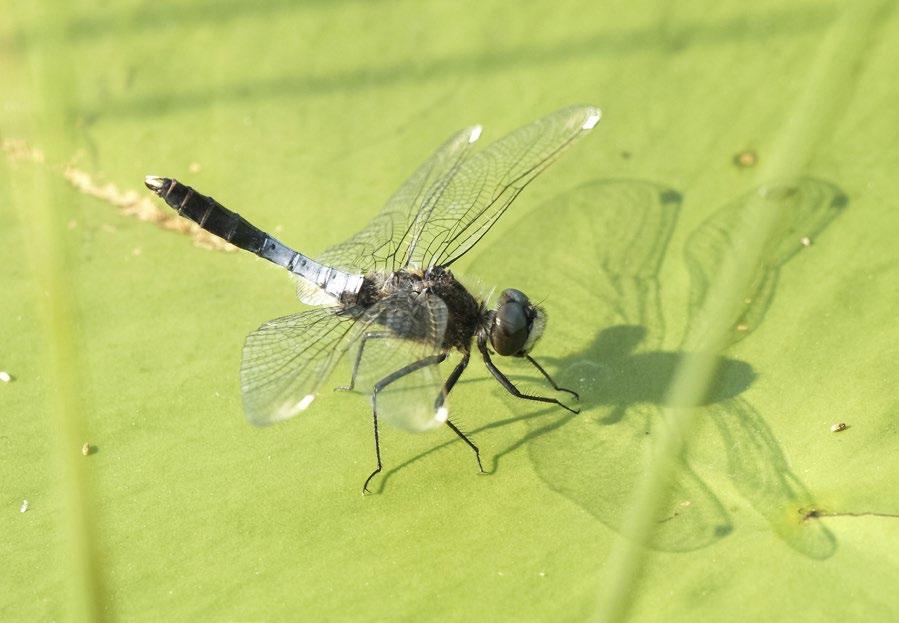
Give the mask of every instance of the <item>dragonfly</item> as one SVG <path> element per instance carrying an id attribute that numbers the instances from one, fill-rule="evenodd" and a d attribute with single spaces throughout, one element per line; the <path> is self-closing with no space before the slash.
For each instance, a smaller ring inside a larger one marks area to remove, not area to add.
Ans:
<path id="1" fill-rule="evenodd" d="M 478 124 L 453 134 L 405 181 L 368 225 L 344 242 L 329 247 L 316 260 L 293 249 L 211 198 L 172 178 L 146 176 L 145 185 L 182 216 L 228 242 L 287 269 L 296 278 L 298 299 L 313 308 L 267 322 L 247 337 L 243 350 L 240 376 L 244 410 L 250 423 L 263 427 L 292 417 L 308 409 L 339 361 L 349 352 L 352 366 L 349 384 L 335 389 L 364 391 L 371 399 L 376 467 L 363 483 L 363 495 L 382 468 L 379 419 L 416 431 L 447 425 L 474 453 L 479 471 L 484 474 L 478 446 L 450 419 L 447 398 L 467 367 L 475 344 L 489 372 L 513 397 L 556 405 L 576 414 L 578 410 L 553 397 L 523 393 L 494 363 L 492 355 L 520 358 L 530 363 L 555 390 L 579 400 L 578 392 L 559 386 L 531 354 L 547 323 L 546 311 L 518 289 L 504 289 L 493 307 L 472 295 L 450 269 L 490 231 L 527 185 L 600 121 L 601 111 L 594 106 L 574 106 L 560 110 L 516 130 L 479 151 L 473 149 L 483 129 Z M 439 366 L 453 353 L 461 358 L 446 378 L 440 377 Z"/>

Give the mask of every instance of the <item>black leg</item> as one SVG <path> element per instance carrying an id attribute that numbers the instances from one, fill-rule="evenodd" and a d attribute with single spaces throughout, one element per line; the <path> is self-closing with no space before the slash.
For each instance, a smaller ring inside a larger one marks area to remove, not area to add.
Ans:
<path id="1" fill-rule="evenodd" d="M 442 408 L 447 396 L 458 380 L 469 363 L 470 356 L 470 352 L 465 352 L 462 359 L 447 379 L 435 403 L 435 410 Z M 452 430 L 474 451 L 479 469 L 480 473 L 486 473 L 482 466 L 479 454 L 479 449 L 465 434 L 448 419 L 445 424 Z"/>
<path id="2" fill-rule="evenodd" d="M 377 412 L 373 408 L 373 414 L 374 436 L 376 456 L 377 466 L 375 470 L 368 476 L 363 485 L 363 495 L 369 493 L 368 486 L 369 483 L 374 476 L 382 470 L 382 464 L 379 444 L 378 421 Z"/>
<path id="3" fill-rule="evenodd" d="M 435 410 L 440 409 L 443 405 L 447 396 L 463 373 L 469 362 L 470 356 L 470 352 L 465 352 L 461 361 L 454 369 L 447 379 L 435 403 Z"/>
<path id="4" fill-rule="evenodd" d="M 543 368 L 529 355 L 525 355 L 526 359 L 536 367 L 549 382 L 555 390 L 566 392 L 574 396 L 579 401 L 579 394 L 575 391 L 558 386 L 557 384 Z"/>
<path id="5" fill-rule="evenodd" d="M 487 473 L 484 469 L 481 462 L 478 447 L 457 427 L 448 419 L 445 424 L 454 432 L 474 451 L 479 472 L 483 474 Z"/>
<path id="6" fill-rule="evenodd" d="M 388 332 L 367 332 L 362 336 L 359 348 L 356 355 L 353 366 L 349 385 L 335 387 L 333 391 L 351 391 L 354 389 L 356 378 L 361 361 L 365 344 L 368 339 L 376 339 L 390 337 L 393 335 Z"/>
<path id="7" fill-rule="evenodd" d="M 381 471 L 382 467 L 379 445 L 377 410 L 377 394 L 387 386 L 405 376 L 425 367 L 432 365 L 436 365 L 445 360 L 447 356 L 444 352 L 440 354 L 427 357 L 412 363 L 390 374 L 379 381 L 374 386 L 372 396 L 372 401 L 374 428 L 374 434 L 377 464 L 376 468 L 368 477 L 365 481 L 363 487 L 363 494 L 368 493 L 368 485 L 374 476 Z"/>
<path id="8" fill-rule="evenodd" d="M 528 400 L 556 404 L 577 415 L 580 411 L 573 409 L 554 398 L 522 394 L 515 386 L 492 362 L 484 340 L 480 337 L 478 340 L 478 346 L 483 356 L 484 361 L 488 369 L 493 375 L 508 392 L 517 397 Z"/>

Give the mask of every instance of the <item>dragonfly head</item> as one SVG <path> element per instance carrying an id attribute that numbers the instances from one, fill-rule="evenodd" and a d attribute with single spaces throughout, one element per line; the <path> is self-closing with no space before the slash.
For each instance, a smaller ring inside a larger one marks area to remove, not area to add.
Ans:
<path id="1" fill-rule="evenodd" d="M 522 357 L 528 353 L 542 334 L 546 323 L 546 317 L 544 312 L 540 307 L 533 305 L 525 294 L 518 290 L 512 289 L 506 289 L 501 294 L 489 327 L 489 337 L 491 345 L 495 352 L 501 355 Z"/>

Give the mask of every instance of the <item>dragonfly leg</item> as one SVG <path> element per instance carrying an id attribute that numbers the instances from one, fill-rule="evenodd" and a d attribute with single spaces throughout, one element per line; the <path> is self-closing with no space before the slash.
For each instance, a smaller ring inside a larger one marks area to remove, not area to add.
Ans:
<path id="1" fill-rule="evenodd" d="M 350 385 L 334 387 L 334 391 L 352 391 L 354 388 L 357 375 L 363 354 L 365 344 L 368 339 L 377 339 L 389 337 L 393 334 L 387 332 L 366 332 L 362 337 L 360 341 L 360 345 L 355 357 L 351 375 Z"/>
<path id="2" fill-rule="evenodd" d="M 480 474 L 484 474 L 488 473 L 484 469 L 481 462 L 478 448 L 460 429 L 449 420 L 445 421 L 449 428 L 454 432 L 474 451 Z"/>
<path id="3" fill-rule="evenodd" d="M 529 355 L 525 355 L 526 359 L 536 367 L 549 382 L 555 390 L 566 392 L 574 396 L 579 401 L 579 394 L 572 390 L 566 388 L 560 387 L 540 365 Z"/>
<path id="4" fill-rule="evenodd" d="M 478 347 L 482 354 L 485 363 L 488 369 L 501 385 L 511 394 L 516 397 L 528 400 L 555 404 L 575 414 L 579 414 L 579 410 L 573 409 L 554 398 L 529 395 L 521 393 L 509 379 L 493 364 L 483 338 L 478 338 Z"/>
<path id="5" fill-rule="evenodd" d="M 364 482 L 362 491 L 364 495 L 371 492 L 368 489 L 368 484 L 375 475 L 380 472 L 382 468 L 382 464 L 380 452 L 378 428 L 378 419 L 376 409 L 373 408 L 374 441 L 375 445 L 377 467 L 368 477 Z"/>
<path id="6" fill-rule="evenodd" d="M 443 407 L 445 401 L 447 396 L 458 380 L 469 363 L 470 356 L 470 352 L 465 352 L 462 359 L 449 376 L 446 381 L 435 403 L 435 411 Z M 478 447 L 455 425 L 448 419 L 446 421 L 447 426 L 461 438 L 474 452 L 480 473 L 486 473 L 482 466 Z"/>
<path id="7" fill-rule="evenodd" d="M 372 478 L 381 471 L 382 466 L 379 443 L 377 405 L 377 397 L 378 393 L 392 383 L 409 374 L 431 365 L 436 365 L 445 360 L 447 356 L 444 352 L 437 355 L 433 355 L 414 362 L 390 374 L 379 381 L 374 386 L 372 396 L 372 408 L 374 427 L 374 435 L 377 465 L 376 469 L 368 476 L 363 485 L 363 494 L 371 492 L 368 489 L 368 485 Z"/>

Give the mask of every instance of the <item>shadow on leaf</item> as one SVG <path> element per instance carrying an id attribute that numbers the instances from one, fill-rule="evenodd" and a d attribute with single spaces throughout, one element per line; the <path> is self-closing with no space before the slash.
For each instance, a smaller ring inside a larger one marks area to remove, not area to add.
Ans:
<path id="1" fill-rule="evenodd" d="M 545 304 L 552 321 L 534 356 L 547 364 L 561 385 L 571 387 L 581 393 L 579 416 L 549 409 L 496 421 L 468 432 L 473 433 L 524 421 L 529 429 L 523 437 L 493 454 L 491 471 L 497 471 L 502 457 L 525 446 L 537 474 L 550 487 L 617 531 L 624 531 L 623 520 L 635 486 L 650 457 L 653 426 L 664 425 L 661 409 L 666 391 L 682 358 L 691 356 L 685 348 L 665 351 L 666 331 L 659 276 L 681 204 L 681 194 L 655 183 L 641 180 L 599 180 L 577 188 L 540 206 L 483 253 L 470 271 L 489 282 L 503 283 L 509 275 L 527 276 L 529 290 L 537 295 L 551 293 Z M 786 544 L 806 556 L 822 560 L 835 552 L 836 539 L 820 522 L 803 522 L 797 508 L 813 506 L 813 498 L 792 470 L 770 428 L 743 395 L 757 376 L 749 363 L 723 356 L 703 404 L 699 408 L 713 421 L 727 453 L 728 474 L 737 489 Z M 802 237 L 819 235 L 849 201 L 834 185 L 808 177 L 767 188 L 767 208 L 781 211 L 777 234 L 769 243 L 730 344 L 738 342 L 758 327 L 770 308 L 781 268 L 803 248 Z M 666 551 L 687 551 L 711 545 L 733 531 L 732 521 L 720 500 L 690 465 L 689 452 L 684 456 L 666 509 L 658 517 L 652 547 Z M 731 237 L 728 232 L 745 218 L 745 205 L 759 195 L 756 190 L 718 210 L 689 236 L 684 250 L 691 278 L 690 313 L 684 335 L 688 335 Z M 386 472 L 381 489 L 394 472 L 455 441 L 451 440 Z M 540 357 L 540 353 L 566 353 L 559 357 Z M 495 257 L 511 258 L 498 264 Z M 586 342 L 585 329 L 594 337 Z"/>
<path id="2" fill-rule="evenodd" d="M 581 391 L 583 412 L 579 416 L 557 415 L 550 424 L 528 417 L 529 433 L 514 445 L 497 453 L 494 464 L 507 453 L 525 444 L 538 475 L 550 486 L 616 530 L 620 530 L 632 491 L 648 460 L 653 426 L 660 425 L 663 397 L 681 359 L 690 355 L 683 345 L 679 351 L 663 350 L 667 329 L 662 311 L 659 274 L 680 206 L 680 194 L 648 181 L 610 180 L 584 185 L 538 208 L 484 256 L 512 256 L 514 248 L 528 248 L 530 265 L 552 267 L 549 288 L 560 295 L 547 304 L 554 319 L 582 319 L 578 322 L 554 322 L 539 352 L 562 352 L 584 342 L 583 327 L 599 327 L 592 342 L 559 358 L 543 358 L 559 374 L 559 382 Z M 763 419 L 742 395 L 757 376 L 750 364 L 723 356 L 702 408 L 724 441 L 729 475 L 737 489 L 789 546 L 812 558 L 827 558 L 836 548 L 835 538 L 818 522 L 798 522 L 796 508 L 814 502 L 793 471 Z M 779 210 L 777 233 L 769 243 L 734 334 L 732 344 L 751 334 L 769 311 L 780 269 L 804 248 L 802 238 L 818 236 L 847 203 L 846 196 L 830 183 L 808 177 L 767 188 L 765 209 Z M 668 505 L 659 517 L 653 545 L 660 550 L 687 551 L 708 545 L 732 531 L 732 522 L 719 500 L 691 467 L 686 455 Z M 759 194 L 754 191 L 718 210 L 690 235 L 684 248 L 691 277 L 690 310 L 686 336 L 731 239 L 729 233 L 745 216 L 745 204 Z M 485 260 L 475 271 L 489 279 L 489 261 Z"/>

